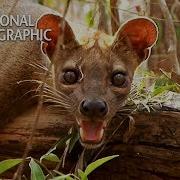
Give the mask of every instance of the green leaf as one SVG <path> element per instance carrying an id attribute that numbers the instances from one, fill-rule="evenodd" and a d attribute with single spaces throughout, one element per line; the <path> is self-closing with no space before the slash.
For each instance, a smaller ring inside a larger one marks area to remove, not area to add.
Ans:
<path id="1" fill-rule="evenodd" d="M 163 93 L 164 93 L 171 88 L 173 87 L 171 86 L 163 86 L 165 87 L 161 87 L 157 88 L 154 90 L 152 95 L 155 96 L 159 95 Z"/>
<path id="2" fill-rule="evenodd" d="M 1 174 L 6 171 L 15 166 L 19 164 L 24 160 L 22 159 L 10 159 L 2 161 L 0 163 L 0 174 Z"/>
<path id="3" fill-rule="evenodd" d="M 62 177 L 66 179 L 67 180 L 74 180 L 79 179 L 76 175 L 72 174 L 68 174 L 66 175 L 58 171 L 54 170 L 53 171 L 58 175 L 60 176 L 57 176 L 50 180 L 58 180 L 55 178 L 61 178 Z"/>
<path id="4" fill-rule="evenodd" d="M 87 176 L 97 168 L 103 164 L 119 156 L 120 155 L 112 155 L 114 156 L 110 156 L 103 158 L 102 158 L 98 160 L 97 160 L 94 162 L 88 165 L 84 173 L 85 173 L 86 177 Z"/>
<path id="5" fill-rule="evenodd" d="M 78 174 L 81 179 L 82 180 L 88 180 L 87 176 L 82 170 L 78 169 Z"/>
<path id="6" fill-rule="evenodd" d="M 64 175 L 56 177 L 50 180 L 73 180 L 73 177 L 72 179 L 71 174 L 66 174 L 68 175 Z"/>
<path id="7" fill-rule="evenodd" d="M 31 158 L 31 160 L 29 164 L 29 165 L 31 169 L 31 180 L 45 180 L 45 176 L 40 166 L 35 162 L 33 158 Z"/>
<path id="8" fill-rule="evenodd" d="M 40 159 L 40 161 L 41 163 L 43 159 L 54 162 L 60 162 L 60 160 L 58 156 L 52 153 L 47 154 L 43 155 Z"/>
<path id="9" fill-rule="evenodd" d="M 89 27 L 93 27 L 94 25 L 94 11 L 93 10 L 89 10 L 86 15 L 85 17 L 85 21 L 88 26 Z"/>

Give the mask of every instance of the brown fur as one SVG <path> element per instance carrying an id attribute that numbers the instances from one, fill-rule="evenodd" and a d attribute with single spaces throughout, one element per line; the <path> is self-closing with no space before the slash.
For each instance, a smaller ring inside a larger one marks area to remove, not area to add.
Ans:
<path id="1" fill-rule="evenodd" d="M 44 65 L 48 63 L 47 59 L 42 53 L 40 47 L 40 42 L 35 41 L 29 42 L 31 41 L 14 42 L 8 41 L 0 42 L 0 121 L 4 123 L 7 120 L 11 119 L 18 114 L 24 110 L 25 106 L 28 106 L 34 102 L 29 103 L 29 101 L 27 101 L 32 93 L 27 94 L 29 95 L 24 96 L 24 94 L 31 90 L 35 89 L 34 83 L 18 83 L 19 81 L 35 79 L 39 78 L 36 73 L 37 69 L 36 69 L 29 65 L 29 64 L 33 63 L 44 64 Z M 12 14 L 15 15 L 31 14 L 34 22 L 36 22 L 37 18 L 42 14 L 46 12 L 51 12 L 51 10 L 47 8 L 40 6 L 36 4 L 30 3 L 28 1 L 20 0 L 18 3 L 17 7 L 13 10 Z M 15 0 L 6 1 L 8 0 L 2 0 L 0 3 L 0 15 L 6 14 L 7 15 Z"/>

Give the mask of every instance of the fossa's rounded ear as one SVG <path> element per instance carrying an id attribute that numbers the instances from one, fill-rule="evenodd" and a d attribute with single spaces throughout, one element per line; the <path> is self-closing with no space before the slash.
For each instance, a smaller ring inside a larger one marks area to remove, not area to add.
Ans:
<path id="1" fill-rule="evenodd" d="M 151 49 L 156 42 L 158 37 L 158 29 L 156 24 L 155 23 L 155 22 L 148 18 L 144 17 L 140 17 L 140 18 L 133 19 L 129 21 L 122 25 L 122 26 L 117 33 L 117 37 L 116 42 L 121 41 L 126 41 L 127 44 L 132 47 L 139 57 L 141 61 L 146 59 L 149 57 Z"/>
<path id="2" fill-rule="evenodd" d="M 51 14 L 46 14 L 39 18 L 39 19 L 37 22 L 36 27 L 37 29 L 41 29 L 44 31 L 49 30 L 46 34 L 47 39 L 43 39 L 43 44 L 42 48 L 44 53 L 51 57 L 53 54 L 53 53 L 55 50 L 58 40 L 61 40 L 64 45 L 68 45 L 68 44 L 73 41 L 76 42 L 74 34 L 70 26 L 67 22 L 68 21 L 63 20 L 63 18 L 57 15 Z"/>

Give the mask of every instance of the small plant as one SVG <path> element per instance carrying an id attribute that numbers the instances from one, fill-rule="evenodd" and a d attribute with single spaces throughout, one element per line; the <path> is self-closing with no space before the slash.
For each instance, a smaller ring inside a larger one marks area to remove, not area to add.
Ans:
<path id="1" fill-rule="evenodd" d="M 76 142 L 78 141 L 79 137 L 78 133 L 72 128 L 71 127 L 68 134 L 57 141 L 53 147 L 49 149 L 50 150 L 39 158 L 41 159 L 36 159 L 32 157 L 27 157 L 25 160 L 29 165 L 31 172 L 31 180 L 43 180 L 47 179 L 54 180 L 88 180 L 88 177 L 94 170 L 102 165 L 107 162 L 119 156 L 120 155 L 115 155 L 102 158 L 95 161 L 88 165 L 84 171 L 82 169 L 78 169 L 76 174 L 74 173 L 64 174 L 58 171 L 57 168 L 60 165 L 64 165 L 67 152 L 71 152 Z M 10 159 L 0 162 L 0 175 L 14 167 L 23 163 L 23 159 Z M 58 164 L 54 170 L 49 170 L 44 163 L 44 160 L 49 161 L 52 163 L 56 163 L 56 165 Z M 54 155 L 54 151 L 58 148 L 62 147 L 65 146 L 65 148 L 64 152 L 60 158 L 55 154 Z"/>
<path id="2" fill-rule="evenodd" d="M 110 156 L 99 159 L 94 162 L 93 162 L 87 166 L 85 170 L 83 171 L 79 169 L 77 175 L 73 174 L 64 174 L 55 170 L 51 171 L 50 171 L 46 168 L 44 168 L 46 166 L 39 161 L 31 157 L 26 158 L 26 161 L 29 161 L 29 166 L 31 170 L 31 180 L 43 180 L 47 179 L 56 180 L 88 180 L 88 177 L 94 170 L 102 165 L 107 162 L 119 156 L 117 155 L 112 155 L 114 156 Z M 8 159 L 10 160 L 5 160 L 1 162 L 0 163 L 0 174 L 1 174 L 14 167 L 23 162 L 23 159 Z M 55 155 L 53 154 L 49 154 L 49 156 L 46 155 L 46 160 L 48 160 L 54 162 L 59 162 L 59 158 Z M 47 173 L 45 174 L 43 170 L 42 171 L 42 167 L 45 169 L 46 169 Z"/>

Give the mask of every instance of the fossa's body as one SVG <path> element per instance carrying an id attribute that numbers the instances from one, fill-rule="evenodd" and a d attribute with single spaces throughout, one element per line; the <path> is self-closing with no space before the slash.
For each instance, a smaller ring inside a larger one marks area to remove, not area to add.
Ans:
<path id="1" fill-rule="evenodd" d="M 48 62 L 46 57 L 42 54 L 41 49 L 40 42 L 36 41 L 31 41 L 26 41 L 0 41 L 0 101 L 0 120 L 3 124 L 5 123 L 1 121 L 6 121 L 11 119 L 26 109 L 30 105 L 35 102 L 26 100 L 34 93 L 30 93 L 24 96 L 22 96 L 30 90 L 30 89 L 35 88 L 31 82 L 23 83 L 19 83 L 19 81 L 34 79 L 39 79 L 39 74 L 34 72 L 39 71 L 30 65 L 31 63 L 36 63 L 46 65 Z M 54 12 L 49 9 L 30 2 L 25 0 L 20 0 L 17 5 L 13 10 L 11 14 L 15 17 L 18 15 L 22 16 L 25 15 L 31 15 L 32 23 L 36 24 L 37 19 L 43 14 L 47 12 Z M 15 1 L 13 0 L 2 0 L 0 3 L 0 15 L 8 15 Z M 8 29 L 8 28 L 12 29 L 16 32 L 16 28 L 21 29 L 26 27 L 11 27 L 1 27 L 0 28 L 4 29 Z M 5 33 L 1 32 L 0 37 L 2 37 Z"/>
<path id="2" fill-rule="evenodd" d="M 53 61 L 54 68 L 52 80 L 55 86 L 46 88 L 44 93 L 44 97 L 48 102 L 52 103 L 52 107 L 57 108 L 59 112 L 66 112 L 66 116 L 71 116 L 79 129 L 82 144 L 88 147 L 95 147 L 103 142 L 104 132 L 107 125 L 118 110 L 122 108 L 130 90 L 134 72 L 138 65 L 149 56 L 151 48 L 157 40 L 157 28 L 153 21 L 143 17 L 138 19 L 131 20 L 124 24 L 117 33 L 114 41 L 110 46 L 102 47 L 98 39 L 95 39 L 93 44 L 89 47 L 80 45 L 76 39 L 72 29 L 66 21 L 64 22 L 61 16 L 57 13 L 49 9 L 42 6 L 24 1 L 19 1 L 16 8 L 12 13 L 14 15 L 32 15 L 34 23 L 38 24 L 36 28 L 45 30 L 49 29 L 53 30 L 47 35 L 52 41 L 40 41 L 4 42 L 0 42 L 0 122 L 4 122 L 11 119 L 16 116 L 19 116 L 22 111 L 26 111 L 27 107 L 36 104 L 38 100 L 31 98 L 38 86 L 32 81 L 25 82 L 24 80 L 33 80 L 35 79 L 42 80 L 37 68 L 33 67 L 32 64 L 41 64 L 48 67 L 49 59 Z M 13 1 L 2 0 L 0 7 L 4 10 L 0 10 L 0 14 L 7 14 Z M 40 68 L 41 73 L 44 71 Z M 26 99 L 32 99 L 29 101 Z"/>

